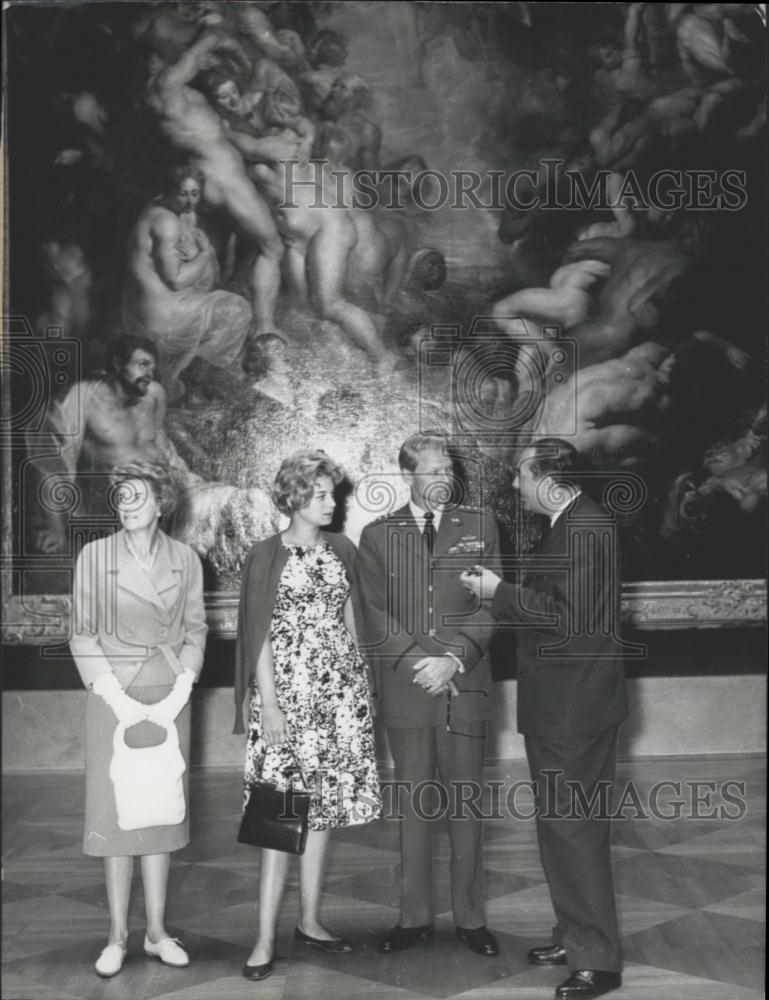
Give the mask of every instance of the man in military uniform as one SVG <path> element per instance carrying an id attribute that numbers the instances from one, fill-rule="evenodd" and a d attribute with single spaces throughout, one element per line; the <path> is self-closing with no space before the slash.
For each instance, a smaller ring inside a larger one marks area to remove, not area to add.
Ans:
<path id="1" fill-rule="evenodd" d="M 478 955 L 498 955 L 498 943 L 485 926 L 480 800 L 491 678 L 487 650 L 493 630 L 491 617 L 459 582 L 460 572 L 476 562 L 500 570 L 498 530 L 494 517 L 456 504 L 457 485 L 447 436 L 440 432 L 429 431 L 411 436 L 400 449 L 399 465 L 411 488 L 408 505 L 366 526 L 361 536 L 359 561 L 366 619 L 366 650 L 374 669 L 378 696 L 394 762 L 401 826 L 401 910 L 399 922 L 380 943 L 380 952 L 392 953 L 432 937 L 431 828 L 422 791 L 435 780 L 436 764 L 442 783 L 441 805 L 448 808 L 452 898 L 457 937 Z"/>

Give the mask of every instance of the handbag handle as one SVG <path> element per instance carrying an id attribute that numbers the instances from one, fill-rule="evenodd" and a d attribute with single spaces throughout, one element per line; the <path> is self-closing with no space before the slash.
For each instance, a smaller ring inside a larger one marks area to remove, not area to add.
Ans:
<path id="1" fill-rule="evenodd" d="M 293 747 L 288 739 L 286 739 L 285 744 L 291 754 L 304 787 L 305 791 L 309 792 L 310 789 L 299 761 Z"/>
<path id="2" fill-rule="evenodd" d="M 159 747 L 166 747 L 173 751 L 179 749 L 179 737 L 178 730 L 174 722 L 166 724 L 159 723 L 160 727 L 166 729 L 166 737 L 162 743 L 153 745 Z M 113 751 L 117 753 L 127 752 L 130 753 L 134 748 L 128 746 L 125 742 L 125 732 L 129 727 L 125 723 L 119 722 L 116 727 L 113 734 Z"/>

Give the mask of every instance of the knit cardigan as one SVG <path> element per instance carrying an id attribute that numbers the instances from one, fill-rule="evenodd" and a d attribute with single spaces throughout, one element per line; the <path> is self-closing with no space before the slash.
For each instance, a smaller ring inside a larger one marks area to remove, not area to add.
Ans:
<path id="1" fill-rule="evenodd" d="M 280 533 L 254 544 L 246 558 L 242 578 L 237 633 L 234 680 L 235 720 L 233 733 L 245 733 L 243 718 L 243 701 L 254 680 L 257 661 L 265 639 L 269 636 L 275 599 L 283 570 L 290 552 L 282 542 Z M 357 570 L 357 548 L 345 535 L 326 532 L 320 532 L 322 540 L 328 543 L 344 565 L 350 582 L 354 616 L 360 645 L 363 641 L 360 585 Z"/>

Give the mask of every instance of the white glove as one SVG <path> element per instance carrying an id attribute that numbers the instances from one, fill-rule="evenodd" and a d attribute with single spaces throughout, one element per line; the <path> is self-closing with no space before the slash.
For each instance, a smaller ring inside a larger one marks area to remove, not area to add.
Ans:
<path id="1" fill-rule="evenodd" d="M 148 719 L 147 706 L 135 700 L 126 694 L 114 673 L 105 673 L 94 680 L 92 690 L 103 699 L 115 714 L 119 722 L 128 727 Z"/>
<path id="2" fill-rule="evenodd" d="M 196 675 L 192 670 L 184 669 L 181 674 L 177 675 L 173 688 L 166 697 L 159 702 L 144 707 L 148 712 L 149 719 L 159 725 L 165 726 L 172 724 L 189 700 Z"/>

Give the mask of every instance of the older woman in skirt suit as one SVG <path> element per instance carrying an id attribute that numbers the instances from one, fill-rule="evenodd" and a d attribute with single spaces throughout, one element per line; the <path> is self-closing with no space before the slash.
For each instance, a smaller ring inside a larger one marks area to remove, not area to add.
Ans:
<path id="1" fill-rule="evenodd" d="M 86 791 L 84 853 L 103 858 L 111 926 L 108 943 L 95 965 L 97 974 L 106 977 L 119 973 L 125 957 L 128 933 L 128 909 L 134 857 L 140 856 L 147 922 L 144 952 L 178 968 L 190 964 L 185 950 L 165 931 L 164 916 L 170 854 L 189 843 L 188 808 L 181 823 L 126 830 L 119 825 L 114 788 L 109 776 L 116 726 L 125 725 L 125 743 L 130 747 L 148 747 L 164 743 L 168 724 L 175 723 L 185 762 L 189 753 L 191 689 L 202 667 L 206 633 L 201 563 L 192 548 L 167 536 L 158 527 L 160 517 L 174 507 L 174 490 L 161 467 L 138 461 L 112 471 L 113 498 L 123 527 L 116 534 L 87 544 L 80 553 L 75 571 L 71 649 L 82 680 L 88 689 L 86 735 Z M 186 770 L 184 782 L 185 806 L 188 800 Z"/>

